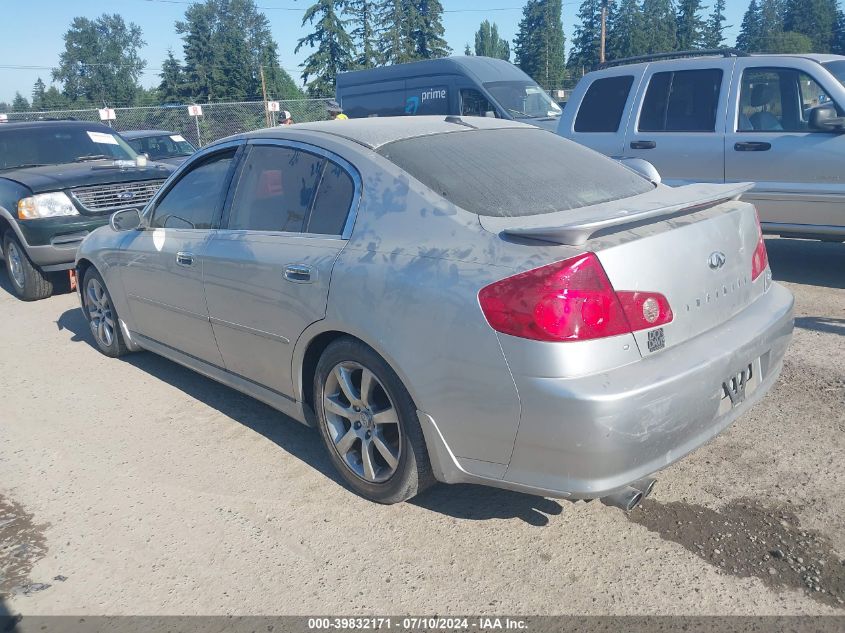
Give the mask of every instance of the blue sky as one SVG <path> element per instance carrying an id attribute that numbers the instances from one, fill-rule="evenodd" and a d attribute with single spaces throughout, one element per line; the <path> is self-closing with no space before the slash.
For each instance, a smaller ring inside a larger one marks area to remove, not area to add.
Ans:
<path id="1" fill-rule="evenodd" d="M 141 26 L 147 46 L 141 52 L 149 64 L 141 83 L 147 86 L 156 85 L 159 80 L 157 75 L 169 47 L 181 56 L 181 40 L 174 31 L 174 23 L 184 15 L 186 0 L 5 0 L 7 24 L 0 42 L 0 66 L 27 66 L 31 68 L 0 68 L 0 101 L 11 101 L 17 89 L 28 98 L 32 85 L 39 76 L 49 83 L 50 68 L 56 65 L 62 48 L 62 36 L 75 16 L 96 17 L 105 12 L 122 14 L 126 20 Z M 474 33 L 482 19 L 496 21 L 502 36 L 512 41 L 516 32 L 524 0 L 491 0 L 484 2 L 465 0 L 443 0 L 446 37 L 454 52 L 462 54 L 466 43 L 473 41 Z M 279 44 L 281 64 L 299 81 L 299 66 L 309 51 L 304 47 L 297 56 L 293 52 L 298 39 L 308 32 L 308 28 L 301 26 L 302 13 L 312 0 L 256 0 L 270 21 L 274 36 Z M 734 42 L 742 16 L 748 4 L 748 0 L 727 0 L 728 25 L 733 25 L 726 33 L 730 45 Z M 563 21 L 567 39 L 571 38 L 575 17 L 581 0 L 563 0 Z"/>

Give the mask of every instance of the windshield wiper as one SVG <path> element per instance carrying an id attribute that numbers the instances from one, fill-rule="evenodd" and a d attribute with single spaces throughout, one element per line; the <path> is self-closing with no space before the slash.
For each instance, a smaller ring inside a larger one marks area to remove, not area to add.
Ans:
<path id="1" fill-rule="evenodd" d="M 528 114 L 524 112 L 517 109 L 513 108 L 506 107 L 507 110 L 513 114 L 521 116 L 524 118 L 530 118 L 532 117 Z"/>
<path id="2" fill-rule="evenodd" d="M 27 164 L 23 164 L 0 167 L 0 170 L 11 170 L 16 169 L 36 167 L 43 166 L 48 166 L 48 164 L 38 163 L 29 163 Z"/>
<path id="3" fill-rule="evenodd" d="M 87 155 L 80 156 L 74 159 L 74 162 L 84 162 L 96 160 L 110 159 L 114 157 L 103 154 L 91 154 Z"/>

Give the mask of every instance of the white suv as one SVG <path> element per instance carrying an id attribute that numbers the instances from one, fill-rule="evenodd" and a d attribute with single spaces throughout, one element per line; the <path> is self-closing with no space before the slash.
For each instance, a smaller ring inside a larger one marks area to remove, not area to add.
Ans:
<path id="1" fill-rule="evenodd" d="M 845 57 L 832 55 L 748 55 L 728 50 L 719 54 L 671 59 L 666 55 L 624 60 L 587 75 L 577 85 L 562 115 L 557 133 L 616 158 L 641 158 L 654 164 L 667 184 L 676 185 L 694 182 L 756 182 L 756 187 L 743 197 L 757 206 L 766 233 L 845 242 Z"/>

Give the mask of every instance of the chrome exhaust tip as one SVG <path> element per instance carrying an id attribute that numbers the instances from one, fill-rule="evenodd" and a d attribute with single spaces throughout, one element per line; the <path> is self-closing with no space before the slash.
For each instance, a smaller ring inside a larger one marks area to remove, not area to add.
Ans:
<path id="1" fill-rule="evenodd" d="M 645 495 L 642 491 L 631 486 L 627 486 L 619 491 L 610 495 L 601 498 L 601 502 L 606 505 L 619 508 L 626 512 L 632 511 L 643 499 Z"/>
<path id="2" fill-rule="evenodd" d="M 658 480 L 648 477 L 636 481 L 630 484 L 630 486 L 642 492 L 643 494 L 643 499 L 649 496 L 652 492 Z"/>

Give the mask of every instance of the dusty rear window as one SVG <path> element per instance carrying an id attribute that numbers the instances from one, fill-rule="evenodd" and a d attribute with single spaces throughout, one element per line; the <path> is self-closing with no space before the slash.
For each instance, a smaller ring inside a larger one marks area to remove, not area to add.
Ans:
<path id="1" fill-rule="evenodd" d="M 564 211 L 632 196 L 650 191 L 655 186 L 642 177 L 605 156 L 546 131 L 538 129 L 497 129 L 423 136 L 389 143 L 378 150 L 380 154 L 454 204 L 478 215 L 498 217 L 519 217 Z"/>

